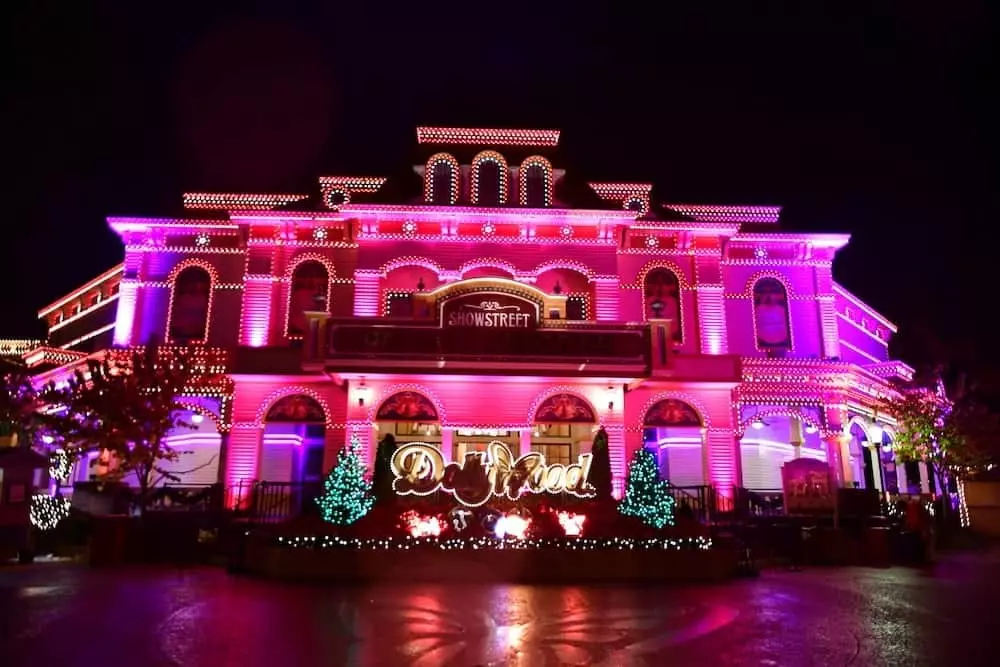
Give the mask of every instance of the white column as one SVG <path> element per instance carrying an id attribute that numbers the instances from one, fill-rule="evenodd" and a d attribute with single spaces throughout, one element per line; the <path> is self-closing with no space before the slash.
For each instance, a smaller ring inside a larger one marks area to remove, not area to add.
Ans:
<path id="1" fill-rule="evenodd" d="M 920 474 L 920 488 L 922 494 L 930 494 L 930 489 L 929 472 L 926 463 L 919 461 L 918 466 Z"/>

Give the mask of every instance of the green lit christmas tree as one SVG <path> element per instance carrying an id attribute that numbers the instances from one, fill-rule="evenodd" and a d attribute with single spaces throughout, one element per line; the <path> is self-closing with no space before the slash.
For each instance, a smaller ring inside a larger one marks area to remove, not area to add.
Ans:
<path id="1" fill-rule="evenodd" d="M 317 500 L 324 520 L 335 525 L 349 526 L 370 511 L 374 502 L 370 483 L 365 477 L 366 468 L 356 452 L 359 442 L 356 435 L 352 435 L 349 443 L 339 452 L 337 463 L 325 479 L 325 491 Z"/>
<path id="2" fill-rule="evenodd" d="M 646 449 L 638 449 L 629 465 L 624 498 L 618 508 L 622 514 L 635 517 L 647 524 L 658 529 L 670 525 L 674 525 L 674 499 L 669 495 L 666 482 L 660 480 L 656 462 L 654 455 Z"/>

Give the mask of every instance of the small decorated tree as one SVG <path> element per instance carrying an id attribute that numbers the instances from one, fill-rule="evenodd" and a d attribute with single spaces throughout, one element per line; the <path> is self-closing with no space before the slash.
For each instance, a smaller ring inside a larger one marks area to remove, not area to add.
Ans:
<path id="1" fill-rule="evenodd" d="M 375 503 L 371 490 L 371 484 L 365 477 L 365 467 L 357 453 L 356 449 L 359 443 L 357 436 L 352 434 L 350 441 L 339 453 L 337 463 L 325 479 L 325 491 L 316 501 L 320 507 L 323 519 L 332 524 L 342 526 L 350 525 L 367 514 Z"/>
<path id="2" fill-rule="evenodd" d="M 394 437 L 390 432 L 378 444 L 374 465 L 372 484 L 376 503 L 380 505 L 390 502 L 394 497 L 392 486 L 393 478 L 391 467 L 391 460 L 397 449 L 397 445 Z"/>
<path id="3" fill-rule="evenodd" d="M 608 436 L 606 431 L 602 426 L 594 438 L 591 451 L 592 459 L 589 477 L 590 484 L 596 489 L 596 499 L 600 501 L 609 501 L 612 497 L 612 477 L 610 455 L 608 445 Z"/>
<path id="4" fill-rule="evenodd" d="M 674 499 L 669 495 L 666 482 L 660 480 L 655 458 L 652 453 L 645 449 L 638 449 L 629 465 L 624 498 L 619 506 L 619 511 L 624 515 L 636 517 L 648 525 L 658 529 L 674 525 Z"/>

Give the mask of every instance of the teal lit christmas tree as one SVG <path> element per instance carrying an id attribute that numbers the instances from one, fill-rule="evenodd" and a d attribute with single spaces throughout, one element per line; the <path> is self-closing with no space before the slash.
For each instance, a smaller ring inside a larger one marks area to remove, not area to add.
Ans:
<path id="1" fill-rule="evenodd" d="M 359 444 L 357 436 L 352 434 L 349 444 L 340 451 L 337 462 L 325 480 L 325 491 L 317 500 L 324 520 L 335 525 L 351 525 L 370 511 L 374 502 L 370 482 L 364 478 L 366 469 L 358 455 L 356 449 Z"/>
<path id="2" fill-rule="evenodd" d="M 626 483 L 625 496 L 618 508 L 622 514 L 636 517 L 648 525 L 658 529 L 670 525 L 674 525 L 674 499 L 669 495 L 666 482 L 660 480 L 656 462 L 654 455 L 646 449 L 638 449 L 629 465 Z"/>

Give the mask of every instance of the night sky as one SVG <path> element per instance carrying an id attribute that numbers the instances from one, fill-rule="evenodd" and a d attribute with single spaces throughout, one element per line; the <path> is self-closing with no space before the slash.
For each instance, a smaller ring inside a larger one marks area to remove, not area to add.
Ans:
<path id="1" fill-rule="evenodd" d="M 996 82 L 988 0 L 870 2 L 588 3 L 358 3 L 277 1 L 17 3 L 5 18 L 8 79 L 1 111 L 6 131 L 8 256 L 3 263 L 3 337 L 39 335 L 35 311 L 120 260 L 120 242 L 105 226 L 106 215 L 174 215 L 184 190 L 315 192 L 320 174 L 385 175 L 404 173 L 412 162 L 416 124 L 562 128 L 561 166 L 592 180 L 653 180 L 657 199 L 674 202 L 783 204 L 786 229 L 850 232 L 854 238 L 835 263 L 835 278 L 901 326 L 896 351 L 911 362 L 949 361 L 988 381 L 1000 365 L 994 334 L 996 216 L 986 195 L 999 173 L 989 131 L 999 115 L 990 93 Z"/>

